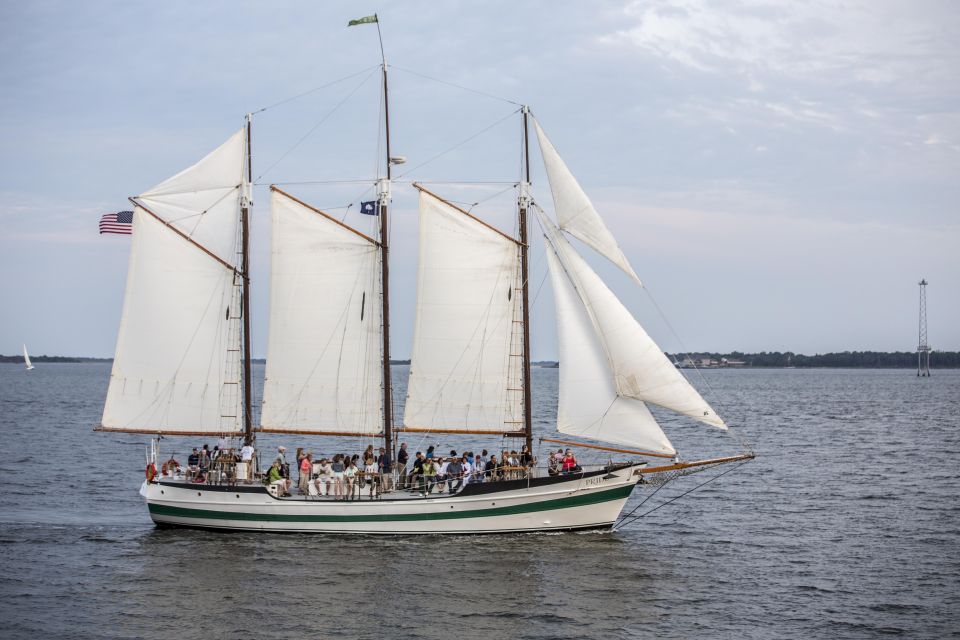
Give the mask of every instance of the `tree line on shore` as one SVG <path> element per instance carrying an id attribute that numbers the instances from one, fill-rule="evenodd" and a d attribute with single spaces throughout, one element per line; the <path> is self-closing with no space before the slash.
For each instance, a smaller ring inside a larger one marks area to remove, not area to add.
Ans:
<path id="1" fill-rule="evenodd" d="M 727 353 L 667 354 L 672 361 L 681 362 L 688 357 L 696 359 L 708 358 L 718 363 L 729 362 L 737 362 L 749 367 L 785 367 L 808 368 L 824 367 L 843 368 L 917 368 L 917 352 L 849 351 L 811 355 L 807 355 L 790 352 L 773 352 L 745 353 L 736 351 Z M 930 368 L 960 368 L 960 351 L 933 351 L 930 355 Z"/>

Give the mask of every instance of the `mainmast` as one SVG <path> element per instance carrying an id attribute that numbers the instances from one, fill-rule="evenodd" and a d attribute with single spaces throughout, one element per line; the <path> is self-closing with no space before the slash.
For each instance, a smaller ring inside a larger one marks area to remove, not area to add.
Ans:
<path id="1" fill-rule="evenodd" d="M 243 184 L 243 192 L 241 198 L 241 218 L 242 236 L 241 240 L 242 302 L 243 330 L 243 369 L 244 391 L 244 443 L 248 445 L 252 444 L 255 438 L 253 430 L 252 407 L 251 343 L 250 318 L 249 267 L 249 216 L 252 203 L 252 175 L 251 130 L 252 114 L 247 114 L 246 119 L 246 169 Z"/>
<path id="2" fill-rule="evenodd" d="M 389 107 L 387 70 L 381 36 L 380 40 L 382 64 L 384 111 L 386 167 L 386 177 L 378 180 L 378 190 L 380 229 L 382 317 L 382 356 L 383 378 L 383 433 L 386 449 L 392 456 L 393 448 L 392 432 L 393 428 L 392 384 L 390 360 L 389 272 L 389 238 L 388 209 L 391 187 L 391 161 Z M 379 21 L 377 22 L 378 38 L 380 35 Z"/>
<path id="3" fill-rule="evenodd" d="M 523 151 L 524 173 L 519 192 L 519 225 L 521 261 L 523 344 L 522 375 L 524 430 L 525 440 L 528 451 L 532 456 L 533 448 L 531 383 L 529 313 L 529 287 L 528 254 L 529 245 L 527 229 L 527 214 L 530 201 L 529 189 L 530 185 L 530 170 L 528 125 L 529 107 L 524 105 L 521 110 L 523 121 Z"/>

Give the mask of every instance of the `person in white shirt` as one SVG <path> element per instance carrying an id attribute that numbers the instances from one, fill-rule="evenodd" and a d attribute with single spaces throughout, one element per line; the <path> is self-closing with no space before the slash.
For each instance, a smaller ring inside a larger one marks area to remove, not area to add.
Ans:
<path id="1" fill-rule="evenodd" d="M 439 458 L 439 464 L 436 477 L 436 484 L 438 487 L 438 493 L 444 493 L 444 489 L 448 486 L 447 481 L 447 475 L 449 464 L 449 459 Z"/>
<path id="2" fill-rule="evenodd" d="M 375 493 L 379 495 L 379 467 L 372 456 L 366 458 L 366 462 L 363 469 L 365 483 L 368 488 L 370 499 L 373 499 Z"/>

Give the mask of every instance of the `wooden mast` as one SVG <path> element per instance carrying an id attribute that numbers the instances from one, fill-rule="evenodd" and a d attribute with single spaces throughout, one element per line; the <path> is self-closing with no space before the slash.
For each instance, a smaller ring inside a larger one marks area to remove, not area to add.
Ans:
<path id="1" fill-rule="evenodd" d="M 519 202 L 519 224 L 521 263 L 522 297 L 523 353 L 522 375 L 524 430 L 525 440 L 528 452 L 532 455 L 533 449 L 532 416 L 530 348 L 529 313 L 529 286 L 528 253 L 529 247 L 527 227 L 527 214 L 529 203 L 530 170 L 529 153 L 528 118 L 529 109 L 526 105 L 522 107 L 523 126 L 523 144 L 524 174 L 520 189 Z"/>
<path id="2" fill-rule="evenodd" d="M 241 203 L 242 247 L 241 259 L 242 281 L 241 295 L 242 299 L 243 333 L 243 369 L 244 391 L 244 445 L 252 445 L 255 437 L 253 431 L 252 408 L 251 342 L 250 319 L 249 262 L 249 217 L 252 192 L 252 183 L 251 127 L 252 115 L 248 114 L 246 118 L 246 173 Z"/>
<path id="3" fill-rule="evenodd" d="M 378 36 L 380 40 L 382 63 L 386 162 L 386 179 L 378 182 L 378 195 L 380 210 L 380 226 L 382 321 L 383 409 L 383 433 L 385 448 L 393 458 L 393 437 L 392 384 L 390 360 L 389 273 L 389 242 L 388 203 L 390 196 L 391 169 L 389 107 L 387 70 L 378 20 L 377 21 Z"/>

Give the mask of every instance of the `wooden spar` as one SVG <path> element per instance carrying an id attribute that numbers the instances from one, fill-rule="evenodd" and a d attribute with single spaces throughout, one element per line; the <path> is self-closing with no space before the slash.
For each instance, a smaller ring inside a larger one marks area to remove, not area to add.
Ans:
<path id="1" fill-rule="evenodd" d="M 362 437 L 371 437 L 378 438 L 384 435 L 381 433 L 362 433 L 338 431 L 310 430 L 300 430 L 278 429 L 260 427 L 255 430 L 261 433 L 287 434 L 302 435 L 335 436 Z"/>
<path id="2" fill-rule="evenodd" d="M 506 432 L 491 430 L 446 429 L 415 427 L 399 427 L 394 430 L 398 432 L 431 433 L 460 434 L 481 435 L 501 435 L 505 437 L 525 437 L 525 431 Z"/>
<path id="3" fill-rule="evenodd" d="M 736 456 L 710 459 L 688 462 L 684 462 L 654 467 L 647 467 L 639 470 L 638 473 L 645 474 L 670 471 L 702 466 L 706 466 L 741 461 L 750 460 L 755 458 L 755 454 L 750 453 Z"/>
<path id="4" fill-rule="evenodd" d="M 655 453 L 632 449 L 623 449 L 570 441 L 556 439 L 540 438 L 540 442 L 545 442 L 570 446 L 594 449 L 612 452 L 671 459 L 675 456 L 669 454 Z"/>
<path id="5" fill-rule="evenodd" d="M 360 237 L 370 242 L 376 246 L 380 247 L 380 242 L 329 215 L 323 211 L 304 202 L 272 184 L 269 189 L 284 196 L 302 206 L 316 213 L 330 221 L 346 229 Z"/>
<path id="6" fill-rule="evenodd" d="M 209 431 L 169 431 L 154 429 L 132 429 L 105 427 L 102 425 L 96 425 L 93 430 L 97 432 L 106 432 L 129 433 L 145 434 L 159 436 L 207 436 L 228 435 L 235 432 Z M 235 435 L 240 435 L 242 432 L 237 431 Z"/>
<path id="7" fill-rule="evenodd" d="M 392 458 L 394 457 L 392 431 L 393 424 L 392 385 L 390 358 L 389 274 L 389 237 L 388 214 L 389 185 L 391 178 L 391 158 L 387 67 L 382 51 L 382 59 L 386 165 L 386 189 L 381 188 L 380 199 L 380 240 L 381 260 L 382 330 L 383 404 L 383 435 L 386 449 Z M 377 25 L 379 37 L 379 21 Z"/>
<path id="8" fill-rule="evenodd" d="M 522 110 L 523 120 L 523 134 L 524 182 L 521 186 L 519 202 L 519 224 L 521 264 L 522 294 L 523 353 L 522 372 L 523 408 L 525 440 L 528 453 L 532 456 L 533 448 L 530 347 L 529 312 L 529 285 L 527 224 L 528 192 L 530 181 L 529 147 L 528 124 L 528 109 L 525 105 Z"/>
<path id="9" fill-rule="evenodd" d="M 251 131 L 252 117 L 248 114 L 246 130 L 246 183 L 241 202 L 242 244 L 242 287 L 241 291 L 243 324 L 243 364 L 244 398 L 244 445 L 250 445 L 254 444 L 255 436 L 253 431 L 252 400 L 251 343 L 250 310 L 249 247 L 250 192 L 252 176 Z"/>
<path id="10" fill-rule="evenodd" d="M 519 245 L 522 245 L 521 241 L 500 230 L 445 199 L 430 191 L 418 183 L 413 183 L 412 186 L 421 192 L 426 194 L 454 209 L 503 237 Z"/>
<path id="11" fill-rule="evenodd" d="M 234 266 L 230 264 L 190 237 L 144 205 L 135 197 L 129 197 L 128 200 L 137 207 L 142 209 L 158 221 L 188 242 L 231 271 L 238 272 L 242 275 L 245 273 Z"/>

